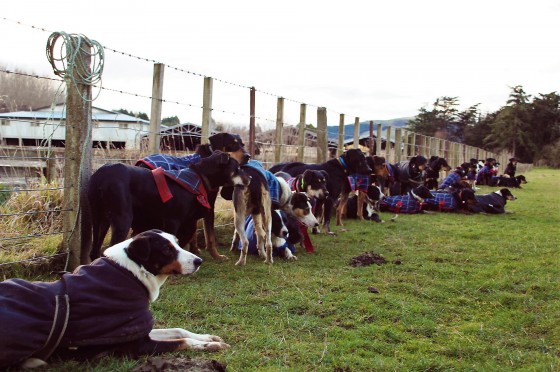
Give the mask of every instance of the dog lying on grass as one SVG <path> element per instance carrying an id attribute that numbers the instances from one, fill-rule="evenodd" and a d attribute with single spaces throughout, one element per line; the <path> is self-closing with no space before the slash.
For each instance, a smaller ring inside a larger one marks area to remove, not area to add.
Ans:
<path id="1" fill-rule="evenodd" d="M 86 359 L 102 354 L 136 357 L 188 349 L 212 351 L 222 350 L 229 347 L 220 337 L 204 334 L 195 334 L 180 328 L 166 329 L 153 329 L 153 319 L 148 304 L 158 298 L 161 287 L 170 275 L 192 275 L 199 269 L 203 259 L 180 248 L 175 237 L 159 230 L 150 230 L 106 249 L 103 257 L 90 264 L 78 267 L 74 273 L 66 273 L 56 282 L 29 282 L 19 279 L 11 279 L 0 283 L 0 321 L 2 325 L 0 336 L 0 370 L 14 365 L 29 368 L 45 365 L 49 357 L 58 356 L 63 358 Z"/>

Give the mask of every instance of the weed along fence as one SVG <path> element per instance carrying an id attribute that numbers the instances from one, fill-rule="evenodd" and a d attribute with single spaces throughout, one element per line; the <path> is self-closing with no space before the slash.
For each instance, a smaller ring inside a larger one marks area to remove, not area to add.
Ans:
<path id="1" fill-rule="evenodd" d="M 92 173 L 101 165 L 110 162 L 133 162 L 149 154 L 161 152 L 181 156 L 191 153 L 197 143 L 207 143 L 211 133 L 229 130 L 217 117 L 227 114 L 242 122 L 240 133 L 252 157 L 263 162 L 268 167 L 275 163 L 286 161 L 323 162 L 339 155 L 348 148 L 357 147 L 368 153 L 383 156 L 391 163 L 408 159 L 416 155 L 445 157 L 453 167 L 473 158 L 482 159 L 494 156 L 504 167 L 510 154 L 497 154 L 437 138 L 427 137 L 403 129 L 369 122 L 368 130 L 361 131 L 360 117 L 348 117 L 344 114 L 258 90 L 254 87 L 224 81 L 111 49 L 80 35 L 52 33 L 48 39 L 49 60 L 58 79 L 49 79 L 66 86 L 65 115 L 55 115 L 52 110 L 47 117 L 26 118 L 20 113 L 2 113 L 0 170 L 4 185 L 1 191 L 3 226 L 15 225 L 14 220 L 38 220 L 40 215 L 61 223 L 22 234 L 23 228 L 3 232 L 0 242 L 0 269 L 26 262 L 41 262 L 58 257 L 64 258 L 66 270 L 71 270 L 83 263 L 87 264 L 90 240 L 88 204 L 85 191 Z M 113 58 L 141 64 L 147 75 L 144 79 L 151 82 L 151 92 L 141 91 L 131 92 L 125 87 L 111 86 L 112 80 L 104 80 L 102 87 L 99 81 L 103 73 L 105 53 L 112 53 Z M 115 103 L 124 97 L 139 100 L 150 114 L 149 122 L 133 118 L 124 124 L 102 115 L 118 115 L 114 112 L 100 114 L 93 102 L 99 95 L 110 95 Z M 180 107 L 191 114 L 195 112 L 201 119 L 200 125 L 188 123 L 170 127 L 161 125 L 166 111 L 171 106 Z M 6 206 L 6 202 L 24 193 L 39 204 L 43 194 L 61 194 L 61 202 L 57 204 L 51 200 L 40 210 L 36 206 L 18 212 L 13 205 Z M 166 86 L 175 84 L 178 79 L 183 84 L 202 86 L 202 95 L 181 101 L 165 96 Z M 37 240 L 47 241 L 47 237 L 58 239 L 50 253 L 18 256 Z M 8 130 L 10 126 L 30 127 L 29 138 L 12 138 Z M 227 97 L 247 95 L 247 106 L 230 108 Z M 329 122 L 338 122 L 338 134 L 329 137 Z M 354 122 L 353 136 L 344 135 L 347 121 Z M 29 188 L 30 181 L 40 179 L 44 181 Z M 56 50 L 65 51 L 65 55 L 55 56 Z M 42 79 L 27 74 L 29 79 Z M 48 31 L 35 27 L 39 33 Z M 14 71 L 0 71 L 5 75 Z M 268 132 L 262 129 L 272 127 Z"/>

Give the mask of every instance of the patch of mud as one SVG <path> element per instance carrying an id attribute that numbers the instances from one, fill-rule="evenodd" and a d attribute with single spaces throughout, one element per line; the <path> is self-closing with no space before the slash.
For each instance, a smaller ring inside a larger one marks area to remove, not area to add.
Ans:
<path id="1" fill-rule="evenodd" d="M 211 372 L 212 371 L 225 372 L 226 370 L 226 365 L 222 364 L 215 360 L 209 359 L 177 357 L 179 358 L 150 357 L 142 364 L 133 369 L 132 372 L 148 372 L 171 371 Z"/>
<path id="2" fill-rule="evenodd" d="M 351 259 L 350 264 L 351 266 L 356 267 L 368 266 L 373 264 L 382 265 L 387 262 L 384 257 L 379 254 L 372 252 L 366 252 L 362 254 Z"/>

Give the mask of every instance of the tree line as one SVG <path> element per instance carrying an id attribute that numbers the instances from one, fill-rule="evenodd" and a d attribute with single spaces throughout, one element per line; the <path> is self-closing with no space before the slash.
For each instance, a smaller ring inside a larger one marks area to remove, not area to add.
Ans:
<path id="1" fill-rule="evenodd" d="M 511 152 L 521 162 L 560 167 L 560 96 L 555 92 L 543 94 L 533 97 L 525 92 L 521 85 L 511 87 L 511 92 L 505 105 L 495 112 L 481 113 L 478 104 L 472 106 L 462 111 L 458 110 L 459 98 L 444 96 L 436 99 L 431 108 L 425 107 L 420 108 L 417 116 L 408 122 L 407 128 L 412 131 L 423 135 L 442 138 L 472 146 L 482 148 L 495 153 L 503 151 Z"/>

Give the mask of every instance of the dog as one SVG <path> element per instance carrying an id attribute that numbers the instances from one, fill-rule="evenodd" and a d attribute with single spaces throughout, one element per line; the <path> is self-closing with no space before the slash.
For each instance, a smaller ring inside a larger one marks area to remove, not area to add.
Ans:
<path id="1" fill-rule="evenodd" d="M 395 221 L 398 217 L 400 213 L 414 214 L 415 213 L 422 213 L 425 203 L 425 199 L 434 198 L 434 196 L 426 186 L 422 185 L 414 188 L 404 195 L 385 196 L 379 203 L 381 211 L 388 211 L 396 213 L 391 219 L 391 221 Z"/>
<path id="2" fill-rule="evenodd" d="M 421 155 L 417 155 L 408 160 L 399 162 L 391 166 L 395 175 L 394 177 L 395 181 L 390 190 L 390 195 L 406 195 L 412 188 L 423 185 L 423 172 L 427 165 L 427 159 Z"/>
<path id="3" fill-rule="evenodd" d="M 526 177 L 523 175 L 517 175 L 519 176 L 512 177 L 502 176 L 498 176 L 492 177 L 492 178 L 489 186 L 506 187 L 513 188 L 522 188 L 520 184 L 526 184 L 527 182 Z"/>
<path id="4" fill-rule="evenodd" d="M 466 175 L 464 168 L 460 166 L 461 167 L 456 167 L 453 172 L 452 172 L 446 177 L 444 179 L 437 189 L 437 190 L 441 190 L 445 189 L 453 184 L 455 184 L 461 182 Z"/>
<path id="5" fill-rule="evenodd" d="M 174 236 L 159 230 L 148 230 L 106 249 L 103 257 L 88 265 L 79 266 L 73 273 L 64 273 L 59 281 L 51 282 L 29 282 L 19 279 L 10 279 L 0 283 L 0 318 L 3 330 L 0 339 L 0 369 L 15 366 L 29 368 L 45 365 L 51 356 L 78 359 L 89 359 L 101 354 L 134 357 L 166 353 L 187 349 L 213 351 L 222 350 L 230 347 L 220 337 L 206 334 L 196 334 L 180 328 L 166 329 L 152 329 L 154 322 L 148 303 L 157 300 L 162 285 L 170 275 L 193 275 L 203 262 L 201 258 L 180 248 Z"/>
<path id="6" fill-rule="evenodd" d="M 282 178 L 276 177 L 272 172 L 265 170 L 260 162 L 253 160 L 243 167 L 244 172 L 251 177 L 251 183 L 245 187 L 233 187 L 231 199 L 235 208 L 234 219 L 235 232 L 232 240 L 231 251 L 235 250 L 240 239 L 242 246 L 240 257 L 235 265 L 241 266 L 245 265 L 249 241 L 248 237 L 245 232 L 245 221 L 247 216 L 251 214 L 254 230 L 257 238 L 257 248 L 260 255 L 265 258 L 265 263 L 273 264 L 272 252 L 271 229 L 272 218 L 271 214 L 272 210 L 280 209 L 295 216 L 301 222 L 311 227 L 316 227 L 318 223 L 311 210 L 311 205 L 306 194 L 302 192 L 292 192 L 287 182 Z M 231 187 L 223 187 L 221 194 L 225 199 L 229 199 Z"/>
<path id="7" fill-rule="evenodd" d="M 332 159 L 320 164 L 307 164 L 299 162 L 287 163 L 280 163 L 270 168 L 271 173 L 276 173 L 281 171 L 289 174 L 293 177 L 302 174 L 309 169 L 314 170 L 325 171 L 328 175 L 327 185 L 328 197 L 321 199 L 317 199 L 315 208 L 316 214 L 322 216 L 323 226 L 325 233 L 330 234 L 334 234 L 330 229 L 330 224 L 332 209 L 335 201 L 340 197 L 341 201 L 336 211 L 337 215 L 342 212 L 341 206 L 344 206 L 350 192 L 350 186 L 348 182 L 348 176 L 355 174 L 368 175 L 373 171 L 367 164 L 364 153 L 358 149 L 351 149 L 346 151 L 336 159 Z"/>
<path id="8" fill-rule="evenodd" d="M 294 255 L 295 251 L 295 244 L 302 242 L 302 236 L 300 230 L 300 222 L 293 216 L 281 210 L 276 210 L 272 212 L 272 235 L 273 257 L 282 257 L 290 261 L 297 260 L 297 256 Z M 245 233 L 249 240 L 247 254 L 259 254 L 256 236 L 254 233 L 254 224 L 251 216 L 248 216 L 245 222 Z M 242 245 L 240 241 L 237 249 L 242 250 Z"/>
<path id="9" fill-rule="evenodd" d="M 325 171 L 312 170 L 308 169 L 301 174 L 294 177 L 285 172 L 278 172 L 274 173 L 275 176 L 284 179 L 289 185 L 291 190 L 297 192 L 305 192 L 308 197 L 311 198 L 323 199 L 329 195 L 327 188 L 328 177 L 328 173 Z"/>
<path id="10" fill-rule="evenodd" d="M 424 174 L 424 185 L 430 190 L 438 190 L 438 182 L 439 176 L 441 171 L 450 171 L 451 168 L 445 158 L 440 157 L 436 156 L 431 156 L 427 164 Z"/>
<path id="11" fill-rule="evenodd" d="M 502 188 L 502 189 L 492 193 L 483 195 L 475 195 L 477 203 L 469 205 L 469 211 L 476 213 L 501 214 L 506 213 L 505 208 L 504 208 L 508 200 L 512 201 L 517 199 L 511 192 L 508 188 Z"/>
<path id="12" fill-rule="evenodd" d="M 385 197 L 380 187 L 373 183 L 369 185 L 366 193 L 361 193 L 349 197 L 347 203 L 347 210 L 346 217 L 353 219 L 360 218 L 358 219 L 370 220 L 379 223 L 385 223 L 379 216 L 380 209 L 379 208 L 379 202 Z M 359 212 L 360 204 L 359 200 L 361 194 L 364 196 L 365 201 L 361 206 L 362 209 L 361 214 Z"/>
<path id="13" fill-rule="evenodd" d="M 114 245 L 126 239 L 131 228 L 133 235 L 146 230 L 157 228 L 175 235 L 179 238 L 179 244 L 183 247 L 190 241 L 196 230 L 196 221 L 204 217 L 211 208 L 208 198 L 207 190 L 214 190 L 227 183 L 242 186 L 247 185 L 251 179 L 240 169 L 239 163 L 227 153 L 216 151 L 210 156 L 202 159 L 177 173 L 177 178 L 186 179 L 190 184 L 183 184 L 171 179 L 171 175 L 158 168 L 153 171 L 144 168 L 121 163 L 105 164 L 93 174 L 88 185 L 87 194 L 91 213 L 93 240 L 90 256 L 92 260 L 99 256 L 104 238 L 110 226 L 112 232 L 110 245 Z M 210 251 L 212 257 L 217 257 L 219 253 Z M 191 246 L 191 250 L 196 252 L 196 247 Z"/>
<path id="14" fill-rule="evenodd" d="M 365 190 L 359 190 L 357 193 L 357 218 L 364 219 L 363 212 L 366 205 L 368 196 L 368 190 L 372 184 L 381 185 L 384 179 L 388 177 L 389 173 L 386 161 L 384 157 L 373 155 L 374 156 L 369 155 L 365 157 L 368 165 L 372 170 L 372 172 L 369 176 L 368 185 Z M 344 210 L 346 215 L 348 213 L 345 206 Z"/>
<path id="15" fill-rule="evenodd" d="M 431 191 L 434 198 L 425 199 L 424 210 L 431 210 L 443 212 L 462 212 L 466 214 L 469 213 L 469 206 L 477 202 L 474 191 L 470 186 L 464 187 L 459 187 L 455 188 L 452 186 L 447 189 L 452 191 Z"/>
<path id="16" fill-rule="evenodd" d="M 160 167 L 165 170 L 179 171 L 185 168 L 188 168 L 190 164 L 198 162 L 202 158 L 211 156 L 215 150 L 226 152 L 232 157 L 237 160 L 240 165 L 246 164 L 250 158 L 250 156 L 245 149 L 244 143 L 239 135 L 223 132 L 209 136 L 209 143 L 198 145 L 194 154 L 183 157 L 175 157 L 170 155 L 160 154 L 155 154 L 137 161 L 136 165 L 147 168 L 151 170 Z M 214 224 L 214 209 L 215 201 L 218 195 L 216 190 L 208 190 L 208 200 L 211 207 L 203 216 L 204 233 L 206 245 L 206 249 L 212 254 L 213 258 L 218 260 L 227 258 L 226 256 L 218 254 Z M 190 243 L 197 249 L 198 245 L 197 235 L 195 233 Z"/>

